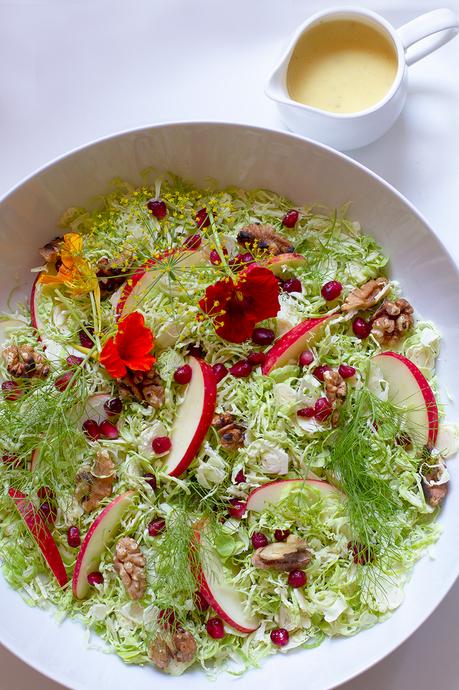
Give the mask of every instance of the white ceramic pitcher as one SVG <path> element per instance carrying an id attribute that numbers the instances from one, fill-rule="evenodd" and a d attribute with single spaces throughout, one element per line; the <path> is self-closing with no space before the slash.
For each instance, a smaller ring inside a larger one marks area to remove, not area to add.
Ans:
<path id="1" fill-rule="evenodd" d="M 266 95 L 276 102 L 282 118 L 289 129 L 300 134 L 317 140 L 341 150 L 354 149 L 370 143 L 378 138 L 390 128 L 400 114 L 406 99 L 408 67 L 435 50 L 453 38 L 459 30 L 459 21 L 453 12 L 447 8 L 434 10 L 420 16 L 396 30 L 389 22 L 375 12 L 357 7 L 345 6 L 326 10 L 313 15 L 302 24 L 292 37 L 286 50 L 271 76 L 266 87 Z M 324 21 L 341 19 L 358 21 L 374 26 L 388 38 L 394 46 L 397 57 L 397 71 L 393 84 L 384 98 L 374 105 L 362 111 L 346 114 L 330 112 L 303 104 L 290 98 L 287 88 L 287 71 L 291 56 L 299 40 L 312 26 Z"/>

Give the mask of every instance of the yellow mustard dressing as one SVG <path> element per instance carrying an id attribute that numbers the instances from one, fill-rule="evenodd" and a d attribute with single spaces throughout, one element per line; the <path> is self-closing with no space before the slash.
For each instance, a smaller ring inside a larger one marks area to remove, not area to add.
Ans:
<path id="1" fill-rule="evenodd" d="M 384 98 L 394 82 L 397 70 L 397 58 L 395 49 L 391 41 L 375 28 L 361 22 L 348 20 L 330 20 L 315 25 L 301 37 L 295 48 L 289 63 L 287 74 L 287 87 L 290 97 L 298 102 L 324 110 L 339 113 L 352 113 L 365 110 Z"/>

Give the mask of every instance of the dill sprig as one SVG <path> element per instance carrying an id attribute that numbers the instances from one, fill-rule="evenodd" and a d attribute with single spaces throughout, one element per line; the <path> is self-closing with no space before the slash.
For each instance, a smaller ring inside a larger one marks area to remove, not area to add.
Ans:
<path id="1" fill-rule="evenodd" d="M 395 440 L 403 434 L 404 421 L 402 412 L 390 403 L 376 398 L 365 386 L 347 398 L 342 410 L 340 427 L 334 434 L 332 441 L 331 455 L 327 468 L 346 496 L 348 514 L 352 534 L 357 543 L 370 554 L 381 556 L 385 554 L 395 556 L 394 523 L 402 506 L 389 478 L 379 475 L 375 460 L 378 455 L 389 451 Z"/>

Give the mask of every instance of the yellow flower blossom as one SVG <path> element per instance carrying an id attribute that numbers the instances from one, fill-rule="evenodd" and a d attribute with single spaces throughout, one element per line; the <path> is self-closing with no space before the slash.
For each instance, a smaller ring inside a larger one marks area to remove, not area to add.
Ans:
<path id="1" fill-rule="evenodd" d="M 66 233 L 60 248 L 60 254 L 61 264 L 56 275 L 47 274 L 43 271 L 40 275 L 39 282 L 46 285 L 65 285 L 71 294 L 76 295 L 80 295 L 89 292 L 99 293 L 99 285 L 97 277 L 94 271 L 86 260 L 81 255 L 83 243 L 82 236 L 76 233 Z"/>

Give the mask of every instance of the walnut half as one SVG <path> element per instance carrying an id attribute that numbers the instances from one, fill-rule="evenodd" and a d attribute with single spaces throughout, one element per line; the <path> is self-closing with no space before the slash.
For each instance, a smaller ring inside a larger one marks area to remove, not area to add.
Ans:
<path id="1" fill-rule="evenodd" d="M 388 279 L 382 276 L 369 281 L 360 287 L 354 288 L 347 296 L 341 309 L 345 312 L 353 310 L 366 310 L 376 305 L 382 298 L 384 293 L 384 289 L 388 284 Z"/>
<path id="2" fill-rule="evenodd" d="M 422 487 L 427 504 L 435 508 L 439 507 L 446 497 L 449 489 L 449 482 L 438 483 L 439 480 L 444 469 L 444 465 L 431 468 L 422 480 Z"/>
<path id="3" fill-rule="evenodd" d="M 136 600 L 142 598 L 145 592 L 146 586 L 145 563 L 145 558 L 135 540 L 128 537 L 122 537 L 116 545 L 115 552 L 114 567 L 120 576 L 127 593 L 131 599 Z"/>
<path id="4" fill-rule="evenodd" d="M 269 224 L 251 223 L 240 230 L 237 236 L 237 242 L 245 247 L 252 247 L 256 245 L 259 249 L 266 250 L 275 255 L 294 252 L 294 247 L 291 242 L 276 232 L 275 228 Z"/>
<path id="5" fill-rule="evenodd" d="M 396 342 L 412 327 L 414 322 L 413 315 L 413 308 L 406 299 L 401 298 L 393 302 L 386 300 L 375 314 L 371 322 L 371 333 L 380 343 L 389 344 Z"/>
<path id="6" fill-rule="evenodd" d="M 289 535 L 285 542 L 275 542 L 259 548 L 255 551 L 252 557 L 252 562 L 255 567 L 262 569 L 272 569 L 278 571 L 290 571 L 303 568 L 307 566 L 311 559 L 311 554 L 307 547 L 306 542 L 295 535 Z"/>
<path id="7" fill-rule="evenodd" d="M 245 434 L 245 427 L 237 423 L 236 422 L 236 417 L 233 413 L 224 412 L 213 416 L 212 424 L 216 429 L 219 435 L 221 445 L 228 450 L 232 450 L 243 447 Z"/>
<path id="8" fill-rule="evenodd" d="M 99 450 L 92 468 L 84 467 L 80 470 L 76 476 L 77 485 L 75 494 L 77 499 L 81 504 L 85 512 L 90 512 L 98 506 L 102 499 L 111 495 L 115 478 L 115 466 L 108 451 L 104 450 Z"/>
<path id="9" fill-rule="evenodd" d="M 149 655 L 154 665 L 161 670 L 167 671 L 172 663 L 189 663 L 195 658 L 197 647 L 196 642 L 192 634 L 179 626 L 174 633 L 164 637 L 158 636 L 149 644 Z"/>

